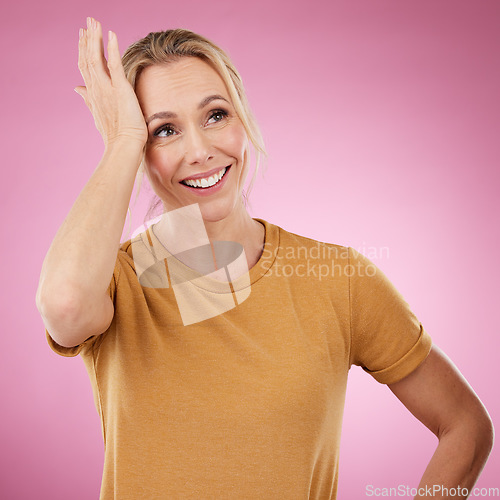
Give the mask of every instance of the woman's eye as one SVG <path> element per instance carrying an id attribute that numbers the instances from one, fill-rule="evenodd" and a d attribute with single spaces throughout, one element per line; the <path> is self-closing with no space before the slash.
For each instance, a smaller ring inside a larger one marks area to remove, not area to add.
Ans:
<path id="1" fill-rule="evenodd" d="M 159 137 L 168 137 L 174 134 L 175 132 L 174 128 L 170 125 L 164 125 L 158 129 L 154 132 L 154 136 Z"/>
<path id="2" fill-rule="evenodd" d="M 224 119 L 228 114 L 226 111 L 222 110 L 215 110 L 210 114 L 208 122 L 211 123 L 215 123 L 220 121 Z"/>

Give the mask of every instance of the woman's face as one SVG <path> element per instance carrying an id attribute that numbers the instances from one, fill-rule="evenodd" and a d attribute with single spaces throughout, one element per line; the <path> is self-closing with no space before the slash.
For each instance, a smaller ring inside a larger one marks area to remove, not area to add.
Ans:
<path id="1" fill-rule="evenodd" d="M 145 156 L 147 172 L 156 193 L 162 200 L 167 211 L 198 202 L 203 218 L 207 221 L 215 221 L 223 219 L 231 213 L 239 201 L 247 171 L 247 159 L 248 139 L 244 128 L 236 113 L 223 80 L 213 68 L 199 58 L 187 57 L 166 65 L 153 65 L 142 71 L 136 86 L 136 92 L 147 124 L 149 137 Z"/>

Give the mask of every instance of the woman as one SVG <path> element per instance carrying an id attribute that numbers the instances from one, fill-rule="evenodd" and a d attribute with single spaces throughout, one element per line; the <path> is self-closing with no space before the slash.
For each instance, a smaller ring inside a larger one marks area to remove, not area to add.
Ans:
<path id="1" fill-rule="evenodd" d="M 224 52 L 201 36 L 182 30 L 153 33 L 128 48 L 121 62 L 115 33 L 109 33 L 107 62 L 104 57 L 101 25 L 90 18 L 86 30 L 80 31 L 79 66 L 86 86 L 76 88 L 89 107 L 106 145 L 102 160 L 75 203 L 50 248 L 43 266 L 37 298 L 51 348 L 65 357 L 81 354 L 90 377 L 106 443 L 101 498 L 162 498 L 317 499 L 336 498 L 340 429 L 349 365 L 358 364 L 391 389 L 401 402 L 439 438 L 438 446 L 420 482 L 419 495 L 444 498 L 444 488 L 462 488 L 456 498 L 465 498 L 481 472 L 493 444 L 492 421 L 474 392 L 445 355 L 435 346 L 398 291 L 368 259 L 346 247 L 314 241 L 288 232 L 264 220 L 251 218 L 244 207 L 242 190 L 248 171 L 250 142 L 258 152 L 263 150 L 257 127 L 249 111 L 239 76 Z M 118 248 L 135 177 L 144 157 L 145 170 L 166 211 L 158 223 Z"/>

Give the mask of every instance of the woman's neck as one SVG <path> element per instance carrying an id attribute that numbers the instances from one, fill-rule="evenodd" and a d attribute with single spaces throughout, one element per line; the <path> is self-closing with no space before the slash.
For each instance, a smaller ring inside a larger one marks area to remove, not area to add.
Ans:
<path id="1" fill-rule="evenodd" d="M 235 208 L 228 217 L 217 221 L 204 221 L 208 237 L 211 243 L 218 241 L 230 241 L 238 243 L 244 248 L 249 270 L 258 262 L 263 250 L 265 238 L 265 229 L 263 224 L 253 219 L 248 213 L 242 202 L 238 210 Z"/>
<path id="2" fill-rule="evenodd" d="M 210 243 L 213 249 L 215 242 L 221 241 L 237 243 L 243 247 L 249 270 L 258 262 L 264 248 L 265 232 L 264 226 L 250 217 L 242 201 L 239 206 L 235 207 L 227 217 L 217 220 L 209 220 L 203 219 L 199 206 L 195 204 L 183 208 L 179 210 L 167 211 L 154 228 L 154 232 L 168 251 L 173 255 L 177 255 L 187 250 L 203 246 Z"/>

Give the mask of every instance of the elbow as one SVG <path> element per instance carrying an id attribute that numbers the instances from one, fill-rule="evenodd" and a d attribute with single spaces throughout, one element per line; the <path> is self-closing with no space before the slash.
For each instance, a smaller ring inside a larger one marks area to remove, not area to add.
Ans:
<path id="1" fill-rule="evenodd" d="M 60 288 L 56 290 L 48 289 L 48 287 L 39 286 L 36 295 L 36 304 L 39 312 L 44 319 L 48 319 L 59 322 L 73 324 L 82 314 L 81 302 L 75 293 L 69 290 L 64 290 Z"/>
<path id="2" fill-rule="evenodd" d="M 486 464 L 492 450 L 494 443 L 494 428 L 492 420 L 486 410 L 484 408 L 484 414 L 474 424 L 470 426 L 473 442 L 471 466 L 471 471 L 473 471 L 478 477 Z"/>
<path id="3" fill-rule="evenodd" d="M 445 442 L 449 439 L 455 441 L 460 455 L 464 458 L 468 457 L 469 472 L 478 475 L 484 467 L 492 450 L 494 443 L 494 428 L 493 423 L 486 409 L 477 398 L 477 405 L 467 409 L 454 423 L 443 432 L 439 439 L 444 438 Z"/>
<path id="4" fill-rule="evenodd" d="M 485 463 L 492 450 L 494 444 L 495 434 L 493 422 L 486 409 L 484 409 L 484 413 L 481 421 L 477 424 L 477 428 L 476 433 L 478 446 L 480 453 L 484 458 Z"/>
<path id="5" fill-rule="evenodd" d="M 476 455 L 486 461 L 493 447 L 495 434 L 492 420 L 488 412 L 482 402 L 477 398 L 475 407 L 472 407 L 467 414 L 466 420 L 470 434 L 473 438 L 476 445 Z"/>
<path id="6" fill-rule="evenodd" d="M 114 314 L 114 307 L 109 295 L 105 294 L 99 297 L 85 295 L 78 287 L 60 286 L 52 288 L 45 286 L 39 286 L 36 297 L 36 303 L 46 328 L 53 340 L 62 347 L 72 347 L 78 345 L 93 336 L 102 334 L 111 324 Z"/>
<path id="7" fill-rule="evenodd" d="M 39 286 L 36 296 L 36 304 L 45 326 L 50 335 L 56 343 L 64 347 L 71 347 L 77 345 L 90 336 L 89 331 L 89 314 L 82 301 L 77 294 L 69 290 L 48 291 Z"/>

